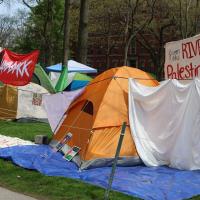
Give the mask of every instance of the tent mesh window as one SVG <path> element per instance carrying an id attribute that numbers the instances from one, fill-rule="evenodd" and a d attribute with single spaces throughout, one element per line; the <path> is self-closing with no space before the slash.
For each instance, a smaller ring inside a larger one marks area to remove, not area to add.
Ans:
<path id="1" fill-rule="evenodd" d="M 91 114 L 89 115 L 93 115 L 93 106 L 92 102 L 87 100 L 83 106 L 81 110 L 86 113 Z"/>

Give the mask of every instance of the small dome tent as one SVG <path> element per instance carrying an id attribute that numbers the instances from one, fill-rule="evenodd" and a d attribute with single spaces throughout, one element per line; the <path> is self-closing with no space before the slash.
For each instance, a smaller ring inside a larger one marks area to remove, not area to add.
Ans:
<path id="1" fill-rule="evenodd" d="M 157 86 L 158 82 L 152 78 L 149 74 L 135 68 L 127 67 L 118 67 L 106 71 L 95 78 L 85 89 L 82 95 L 69 107 L 63 120 L 55 134 L 50 146 L 54 147 L 64 138 L 67 133 L 72 133 L 72 137 L 68 144 L 64 146 L 63 150 L 65 153 L 70 146 L 77 146 L 82 149 L 79 154 L 79 159 L 76 159 L 76 161 L 82 169 L 88 168 L 90 167 L 105 166 L 111 165 L 114 157 L 118 142 L 119 137 L 121 130 L 121 126 L 123 122 L 127 122 L 127 126 L 125 135 L 120 154 L 120 159 L 119 163 L 123 165 L 131 165 L 138 164 L 140 160 L 132 137 L 130 131 L 128 115 L 128 78 L 135 78 L 142 84 L 149 86 Z"/>
<path id="2" fill-rule="evenodd" d="M 71 91 L 79 89 L 84 87 L 89 84 L 89 83 L 92 79 L 91 77 L 85 74 L 77 73 L 75 73 L 73 78 L 74 79 L 70 81 L 72 82 L 68 82 L 68 85 L 66 89 L 64 90 L 67 91 Z M 70 74 L 69 72 L 68 76 Z"/>
<path id="3" fill-rule="evenodd" d="M 66 91 L 72 91 L 85 87 L 92 79 L 91 77 L 85 74 L 83 74 L 76 72 L 71 72 L 67 74 L 66 83 L 67 87 L 63 90 Z M 55 87 L 57 83 L 61 73 L 57 72 L 50 72 L 50 76 L 51 80 L 53 86 Z"/>

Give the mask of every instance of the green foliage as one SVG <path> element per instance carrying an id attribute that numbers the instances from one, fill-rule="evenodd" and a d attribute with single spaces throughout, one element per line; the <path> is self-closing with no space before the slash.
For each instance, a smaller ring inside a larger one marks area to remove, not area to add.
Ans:
<path id="1" fill-rule="evenodd" d="M 88 26 L 89 32 L 89 54 L 91 53 L 90 49 L 98 48 L 97 53 L 106 56 L 118 53 L 123 54 L 126 45 L 131 35 L 137 34 L 137 40 L 140 40 L 139 46 L 143 47 L 141 54 L 148 53 L 153 65 L 162 70 L 164 59 L 164 44 L 169 41 L 180 39 L 197 34 L 200 30 L 198 24 L 200 15 L 199 8 L 200 4 L 198 0 L 191 1 L 187 0 L 172 0 L 170 3 L 166 0 L 157 0 L 153 12 L 154 15 L 151 23 L 147 24 L 139 35 L 137 32 L 152 14 L 151 6 L 153 1 L 151 0 L 101 0 L 100 4 L 98 0 L 89 0 L 89 22 Z M 17 36 L 15 47 L 15 51 L 20 52 L 27 52 L 36 49 L 40 49 L 40 63 L 44 66 L 46 62 L 47 52 L 47 47 L 51 47 L 53 58 L 52 57 L 53 63 L 57 63 L 62 60 L 63 38 L 63 26 L 64 0 L 54 0 L 52 11 L 52 24 L 49 31 L 45 31 L 48 14 L 48 0 L 42 0 L 32 10 L 28 18 L 24 24 L 22 34 L 18 35 Z M 70 12 L 70 47 L 69 58 L 72 58 L 76 57 L 77 44 L 77 34 L 78 30 L 80 1 L 76 0 L 72 4 Z M 138 62 L 139 67 L 144 65 L 143 61 Z M 133 56 L 140 57 L 140 55 L 131 55 Z M 136 8 L 135 6 L 137 2 L 139 2 Z M 96 37 L 90 37 L 92 35 Z"/>
<path id="2" fill-rule="evenodd" d="M 62 51 L 63 29 L 63 19 L 64 9 L 63 11 L 64 4 L 64 0 L 54 1 L 54 2 L 51 15 L 52 15 L 52 29 L 48 31 L 49 30 L 45 30 L 46 28 L 46 23 L 49 23 L 47 17 L 48 17 L 47 6 L 47 0 L 43 0 L 45 1 L 42 1 L 32 9 L 28 18 L 24 25 L 26 28 L 24 34 L 24 35 L 19 38 L 17 38 L 17 45 L 15 48 L 18 52 L 25 51 L 27 52 L 33 49 L 39 49 L 40 51 L 40 63 L 44 65 L 45 54 L 44 56 L 45 52 L 46 45 L 51 45 L 51 46 L 53 50 L 53 58 L 56 62 L 60 62 L 62 55 L 61 51 Z M 46 43 L 49 42 L 49 44 Z"/>

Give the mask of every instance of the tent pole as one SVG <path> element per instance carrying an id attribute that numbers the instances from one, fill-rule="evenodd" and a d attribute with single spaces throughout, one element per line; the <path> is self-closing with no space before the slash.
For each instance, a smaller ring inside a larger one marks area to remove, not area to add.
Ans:
<path id="1" fill-rule="evenodd" d="M 123 140 L 125 134 L 126 126 L 126 122 L 123 122 L 120 136 L 118 143 L 117 149 L 115 154 L 115 158 L 112 166 L 112 170 L 109 178 L 108 186 L 105 192 L 104 200 L 108 200 L 109 199 L 109 195 L 112 185 L 112 183 L 113 181 L 116 168 L 118 159 L 120 152 Z"/>

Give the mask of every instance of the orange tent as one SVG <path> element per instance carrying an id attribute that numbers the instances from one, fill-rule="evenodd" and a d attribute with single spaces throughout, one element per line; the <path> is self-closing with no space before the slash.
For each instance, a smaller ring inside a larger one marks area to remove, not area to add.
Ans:
<path id="1" fill-rule="evenodd" d="M 69 146 L 77 146 L 81 148 L 80 154 L 80 163 L 81 168 L 87 168 L 90 166 L 102 166 L 111 164 L 115 154 L 121 129 L 122 123 L 126 121 L 128 125 L 127 127 L 120 154 L 121 164 L 133 164 L 140 160 L 138 156 L 134 142 L 130 132 L 128 113 L 128 78 L 134 78 L 138 80 L 138 82 L 147 86 L 157 86 L 158 82 L 152 78 L 149 74 L 135 68 L 127 67 L 118 67 L 106 71 L 95 78 L 86 88 L 83 94 L 74 102 L 70 106 L 66 113 L 66 116 L 53 138 L 51 145 L 54 146 L 65 137 L 66 133 L 70 132 L 73 134 L 72 138 L 68 143 Z"/>

